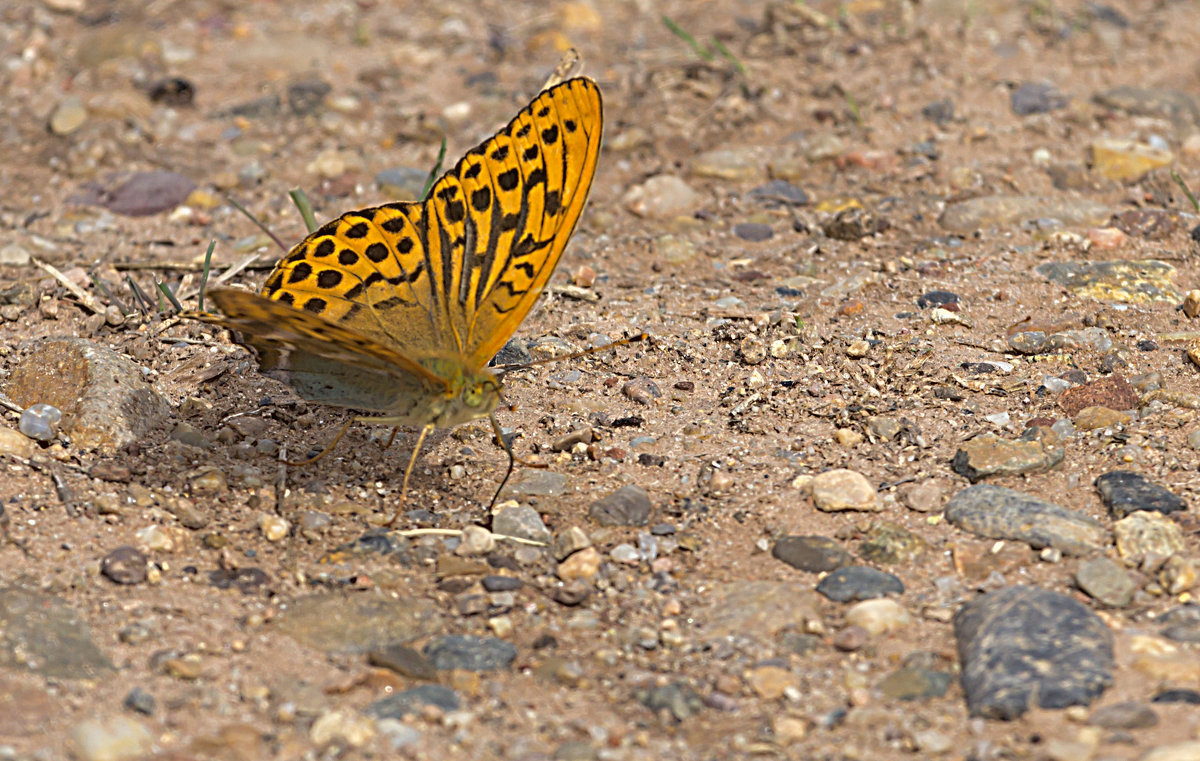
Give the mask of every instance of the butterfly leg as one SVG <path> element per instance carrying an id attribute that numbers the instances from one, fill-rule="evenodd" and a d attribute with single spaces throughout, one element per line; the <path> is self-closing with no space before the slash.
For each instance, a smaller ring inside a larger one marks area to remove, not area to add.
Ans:
<path id="1" fill-rule="evenodd" d="M 291 466 L 304 466 L 309 465 L 322 458 L 332 450 L 346 433 L 350 425 L 354 422 L 355 418 L 351 417 L 342 427 L 332 441 L 328 444 L 316 455 L 310 459 L 296 462 L 284 460 L 284 464 Z"/>
<path id="2" fill-rule="evenodd" d="M 387 528 L 391 528 L 400 516 L 400 511 L 403 507 L 406 500 L 409 480 L 424 441 L 427 436 L 436 426 L 431 423 L 423 427 L 414 446 L 409 462 L 406 468 L 402 484 L 401 496 L 400 501 L 395 514 L 389 522 L 385 524 Z"/>
<path id="3" fill-rule="evenodd" d="M 394 442 L 397 436 L 400 426 L 394 426 L 388 440 L 382 449 L 387 450 Z"/>

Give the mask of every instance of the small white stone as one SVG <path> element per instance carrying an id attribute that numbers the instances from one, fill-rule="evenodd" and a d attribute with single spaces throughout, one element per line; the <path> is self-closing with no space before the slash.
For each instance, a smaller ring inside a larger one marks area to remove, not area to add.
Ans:
<path id="1" fill-rule="evenodd" d="M 280 516 L 265 513 L 260 515 L 258 522 L 258 526 L 261 532 L 266 539 L 271 542 L 277 542 L 287 536 L 290 530 L 290 524 Z"/>
<path id="2" fill-rule="evenodd" d="M 888 599 L 873 599 L 857 603 L 846 611 L 846 621 L 848 625 L 860 626 L 871 634 L 876 635 L 893 632 L 911 624 L 912 618 L 906 609 L 894 600 Z"/>

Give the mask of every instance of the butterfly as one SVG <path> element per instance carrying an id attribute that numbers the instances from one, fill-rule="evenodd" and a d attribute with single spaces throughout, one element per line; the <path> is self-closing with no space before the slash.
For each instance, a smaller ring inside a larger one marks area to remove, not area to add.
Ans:
<path id="1" fill-rule="evenodd" d="M 510 456 L 507 480 L 514 460 L 493 413 L 501 401 L 502 376 L 486 366 L 518 328 L 549 281 L 583 211 L 598 163 L 603 125 L 601 92 L 593 80 L 576 76 L 543 91 L 496 134 L 473 149 L 431 186 L 425 201 L 391 203 L 347 213 L 317 229 L 280 260 L 258 294 L 237 289 L 213 289 L 209 295 L 221 314 L 192 313 L 188 315 L 241 334 L 240 342 L 256 350 L 261 371 L 290 385 L 305 400 L 371 413 L 350 419 L 368 423 L 421 428 L 404 476 L 402 500 L 421 445 L 431 431 L 486 417 Z"/>

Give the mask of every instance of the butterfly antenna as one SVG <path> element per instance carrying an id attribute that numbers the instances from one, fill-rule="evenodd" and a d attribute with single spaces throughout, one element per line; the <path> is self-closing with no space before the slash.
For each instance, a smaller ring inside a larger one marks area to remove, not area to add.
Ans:
<path id="1" fill-rule="evenodd" d="M 309 459 L 297 462 L 282 460 L 286 465 L 296 467 L 307 466 L 321 459 L 332 450 L 343 437 L 356 418 L 350 417 L 342 427 L 332 441 L 328 444 L 316 455 Z"/>
<path id="2" fill-rule="evenodd" d="M 547 358 L 526 363 L 499 365 L 492 368 L 499 374 L 501 381 L 506 373 L 552 363 L 569 360 L 602 352 L 624 345 L 641 341 L 649 338 L 647 333 L 643 332 L 636 335 L 624 338 L 601 346 L 593 347 L 561 356 Z"/>
<path id="3" fill-rule="evenodd" d="M 504 449 L 508 456 L 508 464 L 505 475 L 489 503 L 487 512 L 488 518 L 487 518 L 489 529 L 491 522 L 492 509 L 498 500 L 514 469 L 517 458 L 513 452 L 511 446 L 504 437 L 499 424 L 494 414 L 490 412 L 488 416 L 496 438 Z"/>

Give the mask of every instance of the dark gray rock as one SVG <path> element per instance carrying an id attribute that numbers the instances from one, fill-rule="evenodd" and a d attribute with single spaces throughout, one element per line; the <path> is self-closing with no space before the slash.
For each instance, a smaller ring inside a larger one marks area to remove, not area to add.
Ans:
<path id="1" fill-rule="evenodd" d="M 904 594 L 905 588 L 900 579 L 894 575 L 864 566 L 844 566 L 827 575 L 816 587 L 816 591 L 835 602 L 846 602 L 884 597 L 890 594 Z"/>
<path id="2" fill-rule="evenodd" d="M 1047 710 L 1089 704 L 1112 684 L 1114 667 L 1112 635 L 1101 620 L 1077 600 L 1052 592 L 1027 586 L 1015 586 L 989 593 L 965 605 L 955 614 L 954 627 L 962 673 L 962 683 L 971 715 L 994 719 L 1011 720 L 1023 715 L 1034 703 Z"/>
<path id="3" fill-rule="evenodd" d="M 1088 717 L 1088 724 L 1109 729 L 1141 729 L 1155 726 L 1158 722 L 1158 715 L 1150 705 L 1141 702 L 1129 701 L 1099 707 Z"/>
<path id="4" fill-rule="evenodd" d="M 680 682 L 674 682 L 669 684 L 637 690 L 636 698 L 643 705 L 655 712 L 667 711 L 676 721 L 683 721 L 697 712 L 704 706 L 703 702 L 699 695 L 688 685 Z"/>
<path id="5" fill-rule="evenodd" d="M 853 557 L 833 539 L 820 536 L 784 536 L 777 541 L 772 550 L 773 557 L 799 570 L 817 573 L 831 571 L 853 562 Z"/>
<path id="6" fill-rule="evenodd" d="M 648 524 L 652 506 L 649 495 L 642 487 L 635 485 L 626 485 L 614 492 L 594 502 L 589 509 L 589 517 L 600 525 L 609 526 L 644 526 Z"/>
<path id="7" fill-rule="evenodd" d="M 439 684 L 424 684 L 400 692 L 369 704 L 364 710 L 366 714 L 377 719 L 387 718 L 400 720 L 407 716 L 419 713 L 422 706 L 431 705 L 446 711 L 457 711 L 461 704 L 460 697 L 452 690 Z"/>
<path id="8" fill-rule="evenodd" d="M 1152 511 L 1168 514 L 1187 509 L 1183 499 L 1163 487 L 1151 482 L 1140 474 L 1128 471 L 1112 471 L 1098 477 L 1095 482 L 1101 498 L 1114 519 L 1124 518 L 1131 512 L 1139 510 Z"/>
<path id="9" fill-rule="evenodd" d="M 58 679 L 94 679 L 113 671 L 113 665 L 91 639 L 89 627 L 76 611 L 59 598 L 23 589 L 0 589 L 0 668 L 19 669 Z"/>
<path id="10" fill-rule="evenodd" d="M 507 641 L 491 637 L 480 637 L 468 635 L 447 635 L 433 638 L 424 648 L 424 653 L 438 670 L 460 669 L 474 671 L 490 671 L 509 667 L 516 657 L 517 653 L 516 647 Z"/>
<path id="11" fill-rule="evenodd" d="M 1159 619 L 1163 626 L 1160 633 L 1165 637 L 1174 641 L 1192 643 L 1200 643 L 1200 605 L 1194 604 L 1184 604 L 1171 609 Z"/>

